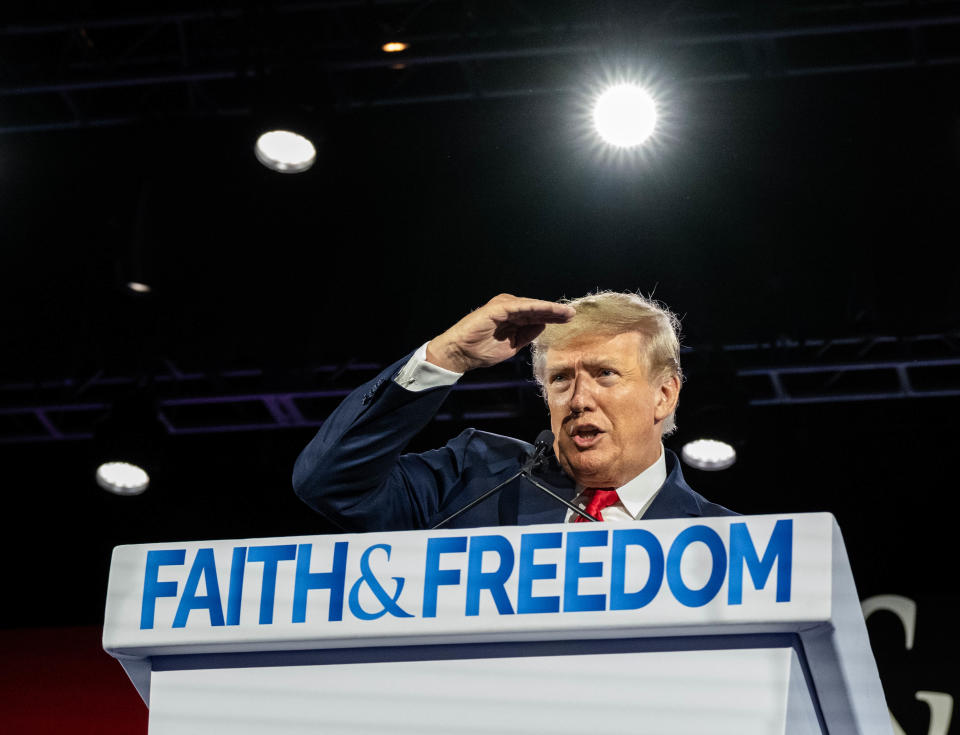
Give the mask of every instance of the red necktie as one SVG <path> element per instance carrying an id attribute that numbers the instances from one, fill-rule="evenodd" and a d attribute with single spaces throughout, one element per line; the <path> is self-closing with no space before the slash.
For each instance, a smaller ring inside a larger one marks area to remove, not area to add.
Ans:
<path id="1" fill-rule="evenodd" d="M 584 494 L 590 498 L 586 507 L 586 512 L 603 522 L 602 510 L 618 502 L 619 498 L 616 490 L 612 488 L 584 488 Z M 578 515 L 573 522 L 584 522 L 588 519 Z"/>

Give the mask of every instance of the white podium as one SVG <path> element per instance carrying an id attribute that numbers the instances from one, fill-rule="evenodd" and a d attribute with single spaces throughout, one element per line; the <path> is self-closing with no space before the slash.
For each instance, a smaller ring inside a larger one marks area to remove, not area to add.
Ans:
<path id="1" fill-rule="evenodd" d="M 891 733 L 890 722 L 842 538 L 831 514 L 804 514 L 383 533 L 120 546 L 114 550 L 106 606 L 103 647 L 122 664 L 150 709 L 150 734 L 437 733 L 823 733 Z"/>

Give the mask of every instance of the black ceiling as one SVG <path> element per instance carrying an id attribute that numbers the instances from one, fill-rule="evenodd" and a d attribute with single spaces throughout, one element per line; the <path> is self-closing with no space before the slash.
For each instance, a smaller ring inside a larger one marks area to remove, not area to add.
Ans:
<path id="1" fill-rule="evenodd" d="M 500 290 L 553 299 L 600 287 L 652 292 L 684 317 L 690 377 L 680 414 L 681 435 L 696 432 L 699 408 L 720 405 L 735 418 L 742 459 L 731 472 L 689 477 L 705 495 L 744 512 L 831 510 L 858 543 L 864 569 L 861 586 L 881 588 L 883 567 L 900 563 L 877 548 L 877 534 L 945 522 L 928 520 L 954 483 L 941 455 L 956 454 L 952 420 L 960 391 L 960 275 L 956 231 L 960 190 L 959 9 L 957 3 L 323 2 L 229 7 L 201 3 L 155 4 L 134 13 L 120 3 L 66 9 L 32 6 L 0 20 L 0 467 L 15 529 L 7 534 L 8 553 L 34 553 L 13 582 L 31 590 L 40 565 L 59 555 L 95 572 L 70 576 L 68 594 L 26 593 L 19 608 L 7 607 L 3 623 L 96 621 L 109 549 L 117 542 L 271 535 L 329 530 L 289 490 L 290 465 L 332 399 L 308 396 L 297 404 L 306 420 L 271 429 L 226 430 L 255 422 L 238 405 L 175 426 L 211 429 L 165 436 L 165 464 L 142 498 L 114 498 L 93 483 L 96 444 L 85 437 L 115 397 L 151 383 L 164 400 L 289 394 L 356 386 L 377 365 L 389 364 Z M 617 156 L 596 143 L 585 120 L 597 80 L 634 74 L 660 92 L 665 118 L 652 145 L 642 155 Z M 279 175 L 262 168 L 251 152 L 263 124 L 286 119 L 319 141 L 319 162 L 305 175 Z M 744 367 L 882 364 L 886 377 L 856 383 L 865 371 L 831 370 L 812 388 L 791 377 L 789 395 L 820 397 L 809 403 L 760 404 Z M 532 437 L 544 421 L 530 390 L 488 397 L 511 408 L 483 428 Z M 898 370 L 933 355 L 942 371 L 926 382 L 909 374 L 926 395 L 911 398 Z M 472 421 L 466 404 L 438 423 L 419 442 L 435 446 Z M 412 43 L 400 62 L 378 50 L 384 40 L 401 36 Z M 139 297 L 121 286 L 137 274 L 155 288 Z M 828 400 L 830 396 L 874 394 L 875 400 Z"/>

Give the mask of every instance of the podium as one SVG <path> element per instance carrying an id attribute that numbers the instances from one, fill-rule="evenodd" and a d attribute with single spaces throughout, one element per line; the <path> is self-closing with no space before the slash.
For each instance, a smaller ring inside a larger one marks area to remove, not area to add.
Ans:
<path id="1" fill-rule="evenodd" d="M 289 733 L 671 733 L 801 734 L 891 733 L 891 725 L 841 534 L 832 515 L 820 513 L 401 532 L 134 545 L 114 549 L 106 605 L 103 647 L 121 663 L 150 710 L 149 735 Z"/>

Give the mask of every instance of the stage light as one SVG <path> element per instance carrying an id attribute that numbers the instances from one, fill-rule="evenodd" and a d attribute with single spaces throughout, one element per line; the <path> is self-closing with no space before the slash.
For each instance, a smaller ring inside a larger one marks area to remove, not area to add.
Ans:
<path id="1" fill-rule="evenodd" d="M 382 45 L 382 50 L 387 53 L 394 53 L 401 52 L 405 50 L 409 47 L 407 43 L 396 41 L 391 42 L 387 42 Z"/>
<path id="2" fill-rule="evenodd" d="M 316 159 L 316 150 L 310 140 L 294 132 L 283 130 L 274 130 L 262 134 L 258 139 L 255 146 L 255 153 L 258 160 L 269 169 L 282 173 L 298 173 L 308 170 L 314 163 Z"/>
<path id="3" fill-rule="evenodd" d="M 136 281 L 127 281 L 126 286 L 129 290 L 134 292 L 143 294 L 150 293 L 153 289 L 147 284 L 142 282 Z"/>
<path id="4" fill-rule="evenodd" d="M 154 481 L 162 482 L 165 450 L 166 428 L 158 415 L 157 401 L 154 387 L 150 385 L 139 385 L 115 399 L 109 410 L 95 425 L 91 459 L 88 471 L 93 475 L 98 486 L 111 493 L 126 496 L 142 494 Z"/>
<path id="5" fill-rule="evenodd" d="M 656 106 L 651 96 L 641 87 L 631 84 L 619 84 L 604 91 L 596 100 L 593 111 L 593 121 L 598 134 L 609 144 L 623 148 L 630 148 L 639 145 L 648 139 L 654 131 L 657 118 Z"/>
<path id="6" fill-rule="evenodd" d="M 120 461 L 113 461 L 101 464 L 96 471 L 96 482 L 103 489 L 118 495 L 127 496 L 139 495 L 145 491 L 149 485 L 149 477 L 145 470 L 136 465 Z"/>
<path id="7" fill-rule="evenodd" d="M 716 471 L 726 469 L 733 465 L 736 460 L 736 452 L 733 446 L 722 441 L 711 439 L 699 439 L 686 443 L 681 450 L 682 458 L 687 464 L 695 468 L 710 471 Z"/>

